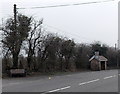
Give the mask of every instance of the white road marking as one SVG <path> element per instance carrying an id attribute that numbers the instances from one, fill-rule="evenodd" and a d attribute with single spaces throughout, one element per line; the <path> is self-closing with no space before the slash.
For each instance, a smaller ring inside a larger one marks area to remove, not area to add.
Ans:
<path id="1" fill-rule="evenodd" d="M 90 83 L 99 81 L 101 79 L 97 79 L 93 80 L 85 82 L 79 83 L 80 87 L 82 85 L 89 84 Z M 62 88 L 61 88 L 49 91 L 47 92 L 49 93 L 58 91 L 67 89 L 71 87 L 72 86 L 67 86 Z M 112 76 L 104 77 L 104 79 L 108 79 L 114 77 L 116 77 L 116 75 L 114 75 Z M 68 75 L 66 76 L 70 76 L 72 75 Z M 119 73 L 118 75 L 120 75 Z"/>
<path id="2" fill-rule="evenodd" d="M 64 87 L 59 90 L 62 90 L 67 89 L 71 87 L 72 86 L 66 86 L 68 87 Z"/>
<path id="3" fill-rule="evenodd" d="M 114 77 L 116 77 L 116 75 L 114 75 L 112 76 L 104 77 L 104 79 L 108 79 Z"/>
<path id="4" fill-rule="evenodd" d="M 104 77 L 104 79 L 108 79 L 113 77 L 114 76 L 110 76 L 108 77 Z"/>
<path id="5" fill-rule="evenodd" d="M 94 82 L 101 80 L 99 79 L 95 79 L 97 80 L 86 81 L 88 82 L 79 83 L 79 85 L 82 85 Z"/>
<path id="6" fill-rule="evenodd" d="M 86 83 L 90 83 L 95 82 L 100 80 L 101 79 L 97 79 L 95 80 L 89 81 Z"/>
<path id="7" fill-rule="evenodd" d="M 67 86 L 62 88 L 61 88 L 49 91 L 45 93 L 41 93 L 43 94 L 50 93 L 58 91 L 67 89 L 71 87 L 72 86 Z M 100 80 L 101 79 L 96 79 L 94 80 L 88 81 L 80 83 L 79 82 L 79 86 L 87 84 L 94 82 L 96 82 Z M 112 76 L 104 77 L 104 79 L 107 79 L 112 78 L 117 76 L 118 75 L 114 75 Z M 68 75 L 66 76 L 70 76 L 72 75 Z M 120 77 L 120 74 L 118 74 L 119 75 Z M 92 73 L 94 73 L 93 71 Z"/>
<path id="8" fill-rule="evenodd" d="M 81 83 L 79 83 L 79 85 L 83 85 L 87 83 L 85 82 Z"/>
<path id="9" fill-rule="evenodd" d="M 61 89 L 56 89 L 54 90 L 48 91 L 49 93 L 59 91 Z"/>
<path id="10" fill-rule="evenodd" d="M 48 91 L 48 93 L 54 92 L 67 89 L 71 87 L 72 86 L 67 86 L 65 87 L 53 90 Z"/>

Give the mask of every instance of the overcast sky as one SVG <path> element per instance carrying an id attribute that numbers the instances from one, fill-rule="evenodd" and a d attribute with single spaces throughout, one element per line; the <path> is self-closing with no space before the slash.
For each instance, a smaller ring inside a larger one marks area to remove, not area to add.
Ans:
<path id="1" fill-rule="evenodd" d="M 44 22 L 43 27 L 47 29 L 47 31 L 55 33 L 59 33 L 58 34 L 75 40 L 75 42 L 82 43 L 91 43 L 95 41 L 100 41 L 111 46 L 114 46 L 118 39 L 118 5 L 117 0 L 115 1 L 105 2 L 101 3 L 89 4 L 74 6 L 61 7 L 49 8 L 33 9 L 29 9 L 30 7 L 34 7 L 47 6 L 65 4 L 70 4 L 86 2 L 101 1 L 107 1 L 105 0 L 2 0 L 4 1 L 0 1 L 1 7 L 0 9 L 2 9 L 0 13 L 0 19 L 3 20 L 11 16 L 13 16 L 13 4 L 17 4 L 17 7 L 20 8 L 28 8 L 26 9 L 19 9 L 18 12 L 26 15 L 36 17 L 34 18 L 39 19 L 44 18 Z"/>

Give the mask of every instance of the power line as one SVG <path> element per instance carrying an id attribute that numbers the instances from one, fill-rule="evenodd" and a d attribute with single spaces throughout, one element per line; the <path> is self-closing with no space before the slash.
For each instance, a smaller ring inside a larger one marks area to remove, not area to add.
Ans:
<path id="1" fill-rule="evenodd" d="M 47 24 L 43 24 L 46 25 L 48 27 L 55 29 L 55 30 L 63 32 L 69 34 L 67 35 L 75 36 L 75 37 L 84 39 L 90 41 L 95 41 L 91 39 L 90 39 L 80 36 L 76 33 L 75 32 L 73 33 L 61 30 L 62 29 L 57 28 Z"/>
<path id="2" fill-rule="evenodd" d="M 114 0 L 107 0 L 103 1 L 97 1 L 91 2 L 79 3 L 69 4 L 57 5 L 46 6 L 36 7 L 23 8 L 16 8 L 19 9 L 32 9 L 45 8 L 49 8 L 62 7 L 72 6 L 83 5 L 88 4 L 101 3 L 105 2 L 116 1 Z"/>

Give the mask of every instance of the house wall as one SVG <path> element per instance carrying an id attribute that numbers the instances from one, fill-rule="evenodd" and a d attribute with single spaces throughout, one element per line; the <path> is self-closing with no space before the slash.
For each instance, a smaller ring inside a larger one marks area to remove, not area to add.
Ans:
<path id="1" fill-rule="evenodd" d="M 91 70 L 100 70 L 100 64 L 97 60 L 93 59 L 91 62 Z"/>

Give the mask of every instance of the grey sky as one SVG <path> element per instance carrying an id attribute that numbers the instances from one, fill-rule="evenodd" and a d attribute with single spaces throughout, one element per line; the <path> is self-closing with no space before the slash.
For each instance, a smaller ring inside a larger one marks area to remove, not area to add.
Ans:
<path id="1" fill-rule="evenodd" d="M 68 4 L 85 2 L 102 1 L 106 1 L 104 0 L 28 0 L 30 1 L 24 0 L 3 0 L 5 1 L 0 1 L 1 2 L 1 6 L 2 12 L 0 12 L 0 19 L 2 19 L 3 17 L 4 20 L 12 15 L 13 15 L 13 4 L 16 3 L 17 5 L 17 7 L 21 7 L 28 8 L 28 9 L 22 10 L 18 10 L 18 12 L 25 14 L 29 16 L 33 16 L 37 19 L 39 19 L 44 18 L 44 22 L 43 26 L 50 32 L 57 33 L 63 36 L 66 36 L 75 40 L 76 42 L 81 43 L 90 43 L 96 41 L 100 41 L 103 43 L 105 43 L 111 46 L 114 46 L 118 39 L 118 5 L 117 0 L 115 1 L 106 2 L 94 4 L 89 4 L 76 6 L 62 7 L 53 8 L 37 9 L 29 9 L 30 6 L 31 7 L 44 6 L 49 5 L 53 5 Z"/>

